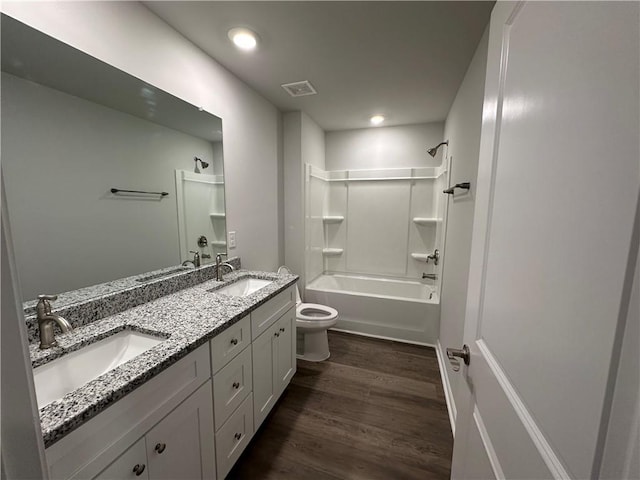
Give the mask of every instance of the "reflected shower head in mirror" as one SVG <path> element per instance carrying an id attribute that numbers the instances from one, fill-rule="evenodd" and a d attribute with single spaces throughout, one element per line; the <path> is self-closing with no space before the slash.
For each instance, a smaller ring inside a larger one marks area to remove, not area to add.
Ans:
<path id="1" fill-rule="evenodd" d="M 209 163 L 204 161 L 201 159 L 197 157 L 194 157 L 195 165 L 194 173 L 201 173 L 199 168 L 198 167 L 198 161 L 200 161 L 202 168 L 202 169 L 206 169 L 209 165 Z"/>
<path id="2" fill-rule="evenodd" d="M 433 157 L 435 157 L 439 148 L 443 145 L 448 145 L 449 143 L 447 139 L 446 141 L 442 142 L 436 146 L 428 149 L 427 152 L 427 153 Z"/>

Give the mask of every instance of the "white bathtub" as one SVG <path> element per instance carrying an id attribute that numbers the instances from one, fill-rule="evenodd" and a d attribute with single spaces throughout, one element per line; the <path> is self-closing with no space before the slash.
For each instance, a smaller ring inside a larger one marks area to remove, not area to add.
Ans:
<path id="1" fill-rule="evenodd" d="M 335 329 L 350 331 L 363 334 L 424 344 L 435 345 L 438 337 L 440 312 L 439 297 L 434 287 L 415 281 L 389 279 L 374 277 L 339 274 L 326 274 L 320 276 L 307 285 L 305 291 L 305 301 L 328 305 L 338 310 L 338 321 Z"/>

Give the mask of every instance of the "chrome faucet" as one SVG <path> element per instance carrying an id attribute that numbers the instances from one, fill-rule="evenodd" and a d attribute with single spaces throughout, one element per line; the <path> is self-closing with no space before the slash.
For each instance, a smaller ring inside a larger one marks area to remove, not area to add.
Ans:
<path id="1" fill-rule="evenodd" d="M 216 280 L 219 281 L 223 281 L 222 267 L 227 267 L 231 270 L 229 271 L 234 271 L 234 267 L 230 264 L 228 262 L 222 263 L 222 256 L 227 256 L 227 254 L 222 253 L 216 255 Z"/>
<path id="2" fill-rule="evenodd" d="M 429 260 L 433 260 L 434 265 L 438 265 L 440 257 L 440 254 L 438 249 L 435 249 L 433 254 L 427 256 L 426 263 L 429 263 Z"/>
<path id="3" fill-rule="evenodd" d="M 60 316 L 53 314 L 52 315 L 50 302 L 56 300 L 58 296 L 52 295 L 39 295 L 38 297 L 39 301 L 36 308 L 40 339 L 40 349 L 46 349 L 54 347 L 58 345 L 54 335 L 54 323 L 58 324 L 63 333 L 67 333 L 73 329 L 71 325 L 67 320 Z"/>
<path id="4" fill-rule="evenodd" d="M 437 280 L 437 274 L 431 274 L 423 273 L 422 276 L 423 279 Z"/>

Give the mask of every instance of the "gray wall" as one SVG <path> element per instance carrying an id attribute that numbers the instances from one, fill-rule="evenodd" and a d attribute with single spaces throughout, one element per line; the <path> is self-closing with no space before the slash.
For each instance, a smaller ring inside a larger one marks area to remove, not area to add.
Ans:
<path id="1" fill-rule="evenodd" d="M 300 285 L 305 285 L 305 221 L 304 214 L 305 190 L 304 173 L 306 163 L 325 169 L 325 133 L 308 114 L 299 111 L 283 114 L 284 164 L 284 223 L 285 227 L 284 238 L 284 262 L 295 273 L 301 276 Z"/>
<path id="2" fill-rule="evenodd" d="M 63 292 L 181 263 L 178 245 L 178 228 L 174 169 L 193 169 L 193 157 L 197 156 L 213 164 L 213 146 L 209 142 L 4 73 L 2 77 L 2 164 L 18 269 L 24 300 L 33 299 L 39 294 Z M 115 197 L 108 192 L 111 187 L 170 192 L 165 199 Z"/>
<path id="3" fill-rule="evenodd" d="M 227 200 L 228 230 L 237 232 L 237 249 L 232 253 L 242 256 L 243 266 L 254 269 L 272 270 L 278 267 L 279 242 L 278 211 L 278 146 L 279 112 L 275 107 L 206 54 L 200 50 L 139 3 L 135 2 L 60 2 L 24 3 L 17 2 L 2 4 L 3 12 L 76 48 L 162 89 L 223 119 Z"/>
<path id="4" fill-rule="evenodd" d="M 325 137 L 326 143 L 326 170 L 369 169 L 403 167 L 420 167 L 437 166 L 442 163 L 442 148 L 434 159 L 426 153 L 427 148 L 437 145 L 443 140 L 444 124 L 440 122 L 420 124 L 327 132 Z"/>
<path id="5" fill-rule="evenodd" d="M 446 239 L 445 239 L 441 302 L 440 343 L 443 348 L 449 347 L 460 348 L 463 340 L 465 314 L 475 198 L 474 186 L 476 182 L 479 154 L 488 43 L 488 28 L 479 44 L 454 101 L 445 123 L 445 138 L 449 139 L 448 153 L 451 159 L 450 185 L 465 181 L 471 182 L 470 195 L 466 195 L 450 198 L 448 209 Z M 454 372 L 446 361 L 446 374 L 449 380 L 453 396 L 452 413 L 455 419 L 455 402 L 459 385 L 463 378 L 461 374 Z"/>

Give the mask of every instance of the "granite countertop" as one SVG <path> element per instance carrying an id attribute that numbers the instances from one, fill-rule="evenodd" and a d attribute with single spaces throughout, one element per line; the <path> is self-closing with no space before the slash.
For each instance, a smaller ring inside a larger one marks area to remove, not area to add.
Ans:
<path id="1" fill-rule="evenodd" d="M 48 447 L 162 371 L 200 346 L 297 281 L 298 276 L 242 270 L 226 275 L 223 283 L 212 280 L 176 292 L 78 328 L 66 334 L 57 335 L 58 347 L 41 351 L 36 343 L 29 346 L 31 358 L 34 368 L 123 330 L 131 330 L 167 338 L 163 342 L 72 392 L 40 409 L 41 426 L 45 447 Z M 245 297 L 229 296 L 211 291 L 232 283 L 244 277 L 271 279 L 273 283 Z"/>

